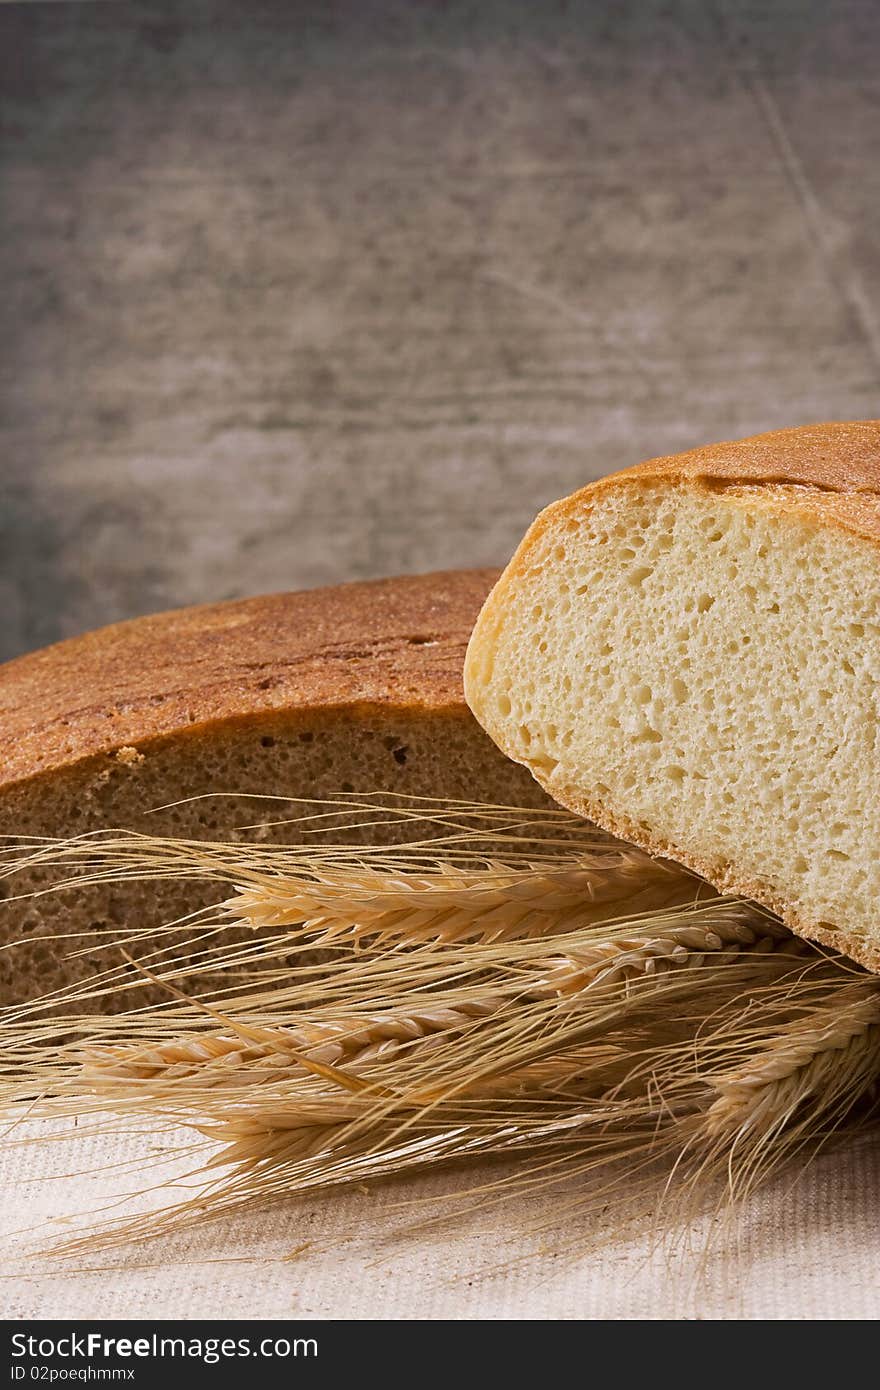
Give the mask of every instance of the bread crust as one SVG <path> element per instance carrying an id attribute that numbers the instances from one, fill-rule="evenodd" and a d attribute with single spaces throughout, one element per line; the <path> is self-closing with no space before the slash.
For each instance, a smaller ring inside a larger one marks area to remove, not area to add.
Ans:
<path id="1" fill-rule="evenodd" d="M 832 422 L 766 433 L 741 440 L 702 447 L 683 454 L 649 460 L 628 471 L 631 477 L 686 481 L 711 490 L 754 488 L 766 501 L 825 525 L 834 525 L 864 539 L 880 542 L 880 420 L 853 422 Z M 622 475 L 618 473 L 602 480 L 597 491 L 602 491 Z"/>
<path id="2" fill-rule="evenodd" d="M 814 941 L 841 952 L 872 971 L 880 973 L 880 948 L 855 935 L 809 919 L 794 910 L 765 884 L 741 877 L 731 863 L 707 860 L 682 850 L 663 837 L 650 834 L 636 822 L 621 814 L 612 812 L 598 799 L 585 796 L 581 791 L 565 785 L 532 769 L 537 781 L 559 804 L 576 814 L 585 817 L 616 837 L 633 844 L 653 855 L 668 859 L 697 873 L 724 895 L 743 897 L 759 903 L 777 913 L 795 933 L 806 939 Z"/>
<path id="3" fill-rule="evenodd" d="M 479 696 L 485 665 L 492 660 L 493 632 L 503 624 L 508 589 L 522 585 L 545 562 L 548 537 L 559 533 L 557 528 L 587 514 L 598 497 L 623 486 L 637 488 L 655 481 L 687 484 L 710 491 L 730 491 L 782 513 L 805 518 L 817 526 L 835 526 L 868 543 L 880 545 L 880 420 L 814 424 L 701 447 L 683 454 L 656 458 L 602 478 L 545 509 L 534 522 L 490 595 L 475 626 L 465 662 L 465 690 L 475 716 L 506 755 L 517 759 L 519 753 L 492 710 L 482 708 Z M 563 806 L 650 853 L 673 859 L 705 877 L 721 892 L 749 897 L 778 913 L 796 933 L 842 951 L 871 970 L 880 972 L 880 948 L 858 936 L 803 917 L 763 884 L 741 878 L 732 864 L 706 861 L 664 840 L 593 798 L 519 757 L 544 789 Z"/>
<path id="4" fill-rule="evenodd" d="M 870 499 L 880 497 L 880 419 L 849 422 L 828 422 L 763 433 L 738 440 L 715 443 L 672 456 L 657 457 L 624 471 L 630 475 L 713 481 L 734 484 L 795 485 Z M 621 473 L 602 478 L 596 486 L 599 491 L 610 485 Z"/>
<path id="5" fill-rule="evenodd" d="M 850 422 L 830 422 L 764 433 L 739 440 L 716 443 L 673 456 L 661 456 L 605 476 L 542 510 L 504 572 L 504 577 L 521 564 L 533 544 L 553 522 L 582 513 L 597 497 L 619 486 L 657 480 L 687 482 L 710 491 L 746 488 L 758 490 L 767 500 L 874 541 L 880 542 L 880 419 Z"/>
<path id="6" fill-rule="evenodd" d="M 474 621 L 498 571 L 473 570 L 442 572 L 261 597 L 182 609 L 116 624 L 15 659 L 0 667 L 0 786 L 5 790 L 39 777 L 52 777 L 94 757 L 205 731 L 209 727 L 265 721 L 267 717 L 332 709 L 380 707 L 423 712 L 466 713 L 461 682 L 463 655 Z"/>

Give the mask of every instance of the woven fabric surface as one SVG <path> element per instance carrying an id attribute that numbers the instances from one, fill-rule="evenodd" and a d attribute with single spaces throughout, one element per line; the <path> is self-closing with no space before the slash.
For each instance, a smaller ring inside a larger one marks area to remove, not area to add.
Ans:
<path id="1" fill-rule="evenodd" d="M 650 1224 L 636 1237 L 616 1240 L 592 1221 L 554 1220 L 559 1197 L 521 1198 L 494 1210 L 482 1202 L 440 1227 L 425 1220 L 486 1175 L 477 1169 L 298 1200 L 104 1252 L 87 1250 L 62 1260 L 52 1248 L 102 1216 L 119 1215 L 118 1195 L 132 1192 L 124 1211 L 147 1211 L 186 1194 L 186 1187 L 158 1194 L 153 1185 L 194 1165 L 182 1152 L 191 1135 L 91 1134 L 42 1125 L 7 1133 L 0 1156 L 3 1202 L 0 1307 L 5 1318 L 107 1318 L 590 1319 L 859 1320 L 880 1317 L 880 1139 L 870 1135 L 816 1161 L 797 1181 L 782 1178 L 758 1194 L 734 1224 L 699 1220 L 673 1244 L 652 1240 Z"/>

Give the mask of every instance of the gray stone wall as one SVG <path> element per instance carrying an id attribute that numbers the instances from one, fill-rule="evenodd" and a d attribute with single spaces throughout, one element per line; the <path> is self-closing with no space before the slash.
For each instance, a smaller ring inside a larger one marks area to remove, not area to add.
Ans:
<path id="1" fill-rule="evenodd" d="M 538 507 L 596 475 L 653 454 L 789 423 L 879 414 L 880 7 L 868 0 L 582 3 L 268 0 L 90 3 L 2 4 L 2 424 L 0 428 L 0 655 L 8 656 L 100 623 L 180 604 L 387 573 L 503 562 Z"/>

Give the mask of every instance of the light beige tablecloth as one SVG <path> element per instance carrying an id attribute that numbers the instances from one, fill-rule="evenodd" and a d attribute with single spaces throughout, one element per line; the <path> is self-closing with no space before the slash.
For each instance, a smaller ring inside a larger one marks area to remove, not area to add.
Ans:
<path id="1" fill-rule="evenodd" d="M 501 1212 L 481 1210 L 444 1230 L 425 1229 L 423 1198 L 466 1185 L 463 1175 L 446 1175 L 295 1202 L 99 1255 L 90 1252 L 62 1262 L 37 1250 L 73 1233 L 117 1194 L 146 1186 L 187 1165 L 171 1162 L 153 1137 L 80 1135 L 72 1141 L 35 1128 L 40 1141 L 20 1143 L 26 1131 L 7 1136 L 0 1154 L 0 1190 L 3 1194 L 0 1308 L 7 1318 L 144 1318 L 561 1319 L 874 1319 L 880 1312 L 880 1139 L 868 1137 L 820 1160 L 796 1183 L 781 1180 L 757 1196 L 739 1221 L 736 1241 L 712 1235 L 712 1221 L 697 1223 L 678 1253 L 652 1248 L 649 1236 L 588 1248 L 589 1229 L 566 1223 L 562 1235 L 552 1231 L 552 1202 L 546 1198 L 518 1199 Z M 145 1210 L 169 1199 L 147 1192 L 136 1201 Z"/>

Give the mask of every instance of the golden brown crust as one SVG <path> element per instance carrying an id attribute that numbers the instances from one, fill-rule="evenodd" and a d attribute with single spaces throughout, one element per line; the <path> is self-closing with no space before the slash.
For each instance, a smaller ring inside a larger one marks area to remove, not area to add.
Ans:
<path id="1" fill-rule="evenodd" d="M 677 455 L 649 460 L 625 472 L 630 474 L 735 483 L 779 484 L 812 487 L 836 493 L 880 496 L 880 419 L 851 422 L 830 422 L 768 432 L 738 440 L 711 444 Z M 603 486 L 612 479 L 602 479 Z"/>
<path id="2" fill-rule="evenodd" d="M 88 758 L 202 730 L 207 726 L 315 709 L 378 706 L 424 711 L 464 709 L 461 683 L 463 653 L 475 618 L 497 572 L 477 569 L 382 580 L 189 608 L 120 623 L 15 659 L 0 668 L 0 787 L 59 772 Z"/>
<path id="3" fill-rule="evenodd" d="M 536 520 L 510 564 L 523 564 L 534 541 L 563 516 L 575 516 L 590 506 L 598 496 L 621 485 L 651 481 L 688 482 L 711 489 L 750 489 L 792 510 L 802 511 L 825 524 L 832 524 L 872 540 L 880 542 L 880 420 L 830 422 L 765 433 L 740 440 L 717 443 L 672 456 L 661 456 L 603 477 L 545 509 Z"/>

